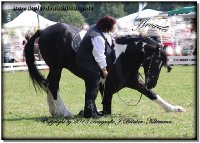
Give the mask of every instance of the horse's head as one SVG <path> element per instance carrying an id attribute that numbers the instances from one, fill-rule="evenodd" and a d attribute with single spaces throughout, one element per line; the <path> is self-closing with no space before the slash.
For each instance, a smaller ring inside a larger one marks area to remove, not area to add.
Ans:
<path id="1" fill-rule="evenodd" d="M 145 84 L 148 89 L 152 89 L 153 88 L 157 85 L 157 81 L 158 81 L 161 69 L 163 66 L 164 64 L 166 67 L 167 59 L 167 58 L 163 47 L 161 46 L 148 44 L 144 47 L 143 52 L 144 50 L 144 56 L 143 65 L 145 76 Z"/>

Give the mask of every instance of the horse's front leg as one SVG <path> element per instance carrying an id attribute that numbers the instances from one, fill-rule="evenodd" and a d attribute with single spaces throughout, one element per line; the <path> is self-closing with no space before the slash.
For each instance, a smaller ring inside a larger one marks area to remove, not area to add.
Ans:
<path id="1" fill-rule="evenodd" d="M 174 106 L 171 104 L 167 102 L 163 99 L 157 94 L 151 90 L 147 89 L 142 81 L 141 81 L 129 87 L 135 89 L 146 96 L 153 101 L 163 108 L 166 112 L 182 112 L 186 111 L 183 107 L 179 106 Z"/>

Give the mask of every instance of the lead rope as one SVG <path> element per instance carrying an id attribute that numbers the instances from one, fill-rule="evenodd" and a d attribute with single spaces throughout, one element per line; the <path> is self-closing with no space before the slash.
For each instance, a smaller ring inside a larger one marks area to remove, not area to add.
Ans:
<path id="1" fill-rule="evenodd" d="M 119 92 L 117 90 L 116 95 L 117 93 L 118 97 L 125 105 L 130 106 L 137 106 L 140 102 L 143 94 L 141 92 L 141 94 L 140 98 L 136 104 L 131 104 L 133 100 L 132 98 L 132 100 L 128 102 L 122 99 L 120 96 Z M 103 88 L 102 98 L 104 98 L 105 89 L 106 81 L 107 78 L 105 78 L 105 81 L 103 85 L 104 89 Z M 111 79 L 112 83 L 115 89 L 117 89 L 117 87 L 116 87 L 114 82 L 112 78 Z M 143 80 L 143 78 L 142 75 L 139 73 L 139 74 Z"/>
<path id="2" fill-rule="evenodd" d="M 141 92 L 141 94 L 140 98 L 136 104 L 129 104 L 134 100 L 132 100 L 129 102 L 127 102 L 121 98 L 118 91 L 116 93 L 121 101 L 128 106 L 137 106 L 140 102 L 143 94 Z M 104 85 L 103 83 L 104 89 L 102 95 L 103 99 L 104 97 L 105 88 L 106 82 L 106 77 L 105 80 Z M 151 60 L 148 68 L 148 74 L 149 74 L 152 62 L 152 58 Z M 114 82 L 112 78 L 111 79 L 112 83 L 115 89 L 117 89 L 117 87 L 116 87 Z M 139 73 L 139 75 L 143 81 L 144 81 L 144 80 L 143 76 Z M 145 87 L 146 89 L 146 85 L 145 83 Z M 155 54 L 154 52 L 153 57 Z"/>

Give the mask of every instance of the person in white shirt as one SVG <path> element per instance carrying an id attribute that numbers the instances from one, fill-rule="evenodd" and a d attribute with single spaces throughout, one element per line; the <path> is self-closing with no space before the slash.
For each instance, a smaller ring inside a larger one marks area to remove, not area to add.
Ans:
<path id="1" fill-rule="evenodd" d="M 114 32 L 115 28 L 114 26 L 116 23 L 116 19 L 110 16 L 104 16 L 104 17 L 100 19 L 97 23 L 97 24 L 91 26 L 82 40 L 76 56 L 76 61 L 82 73 L 82 77 L 85 82 L 86 89 L 85 98 L 85 103 L 84 112 L 83 116 L 86 118 L 92 118 L 90 117 L 96 118 L 101 116 L 103 114 L 101 114 L 97 111 L 95 102 L 97 94 L 98 94 L 99 88 L 100 75 L 102 75 L 105 79 L 108 75 L 108 73 L 107 69 L 111 66 L 114 61 L 113 60 L 113 55 L 114 45 L 112 41 L 112 37 L 110 33 Z"/>

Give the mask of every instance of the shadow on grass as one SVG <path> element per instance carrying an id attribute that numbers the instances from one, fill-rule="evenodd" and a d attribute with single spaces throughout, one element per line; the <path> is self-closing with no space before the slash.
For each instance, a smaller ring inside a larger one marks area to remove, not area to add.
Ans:
<path id="1" fill-rule="evenodd" d="M 84 116 L 78 114 L 77 115 L 73 115 L 75 116 L 71 119 L 58 116 L 52 117 L 53 116 L 48 116 L 32 117 L 24 117 L 12 118 L 8 118 L 2 119 L 3 121 L 10 122 L 14 122 L 26 120 L 26 121 L 30 121 L 43 122 L 43 123 L 47 121 L 60 120 L 64 120 L 62 119 L 69 120 L 83 119 L 87 119 L 82 117 Z M 100 118 L 97 118 L 97 120 L 101 119 L 105 119 L 106 121 L 106 119 L 119 118 L 127 118 L 127 116 L 119 114 L 113 114 L 111 115 L 106 115 Z M 132 115 L 134 116 L 130 116 L 133 117 L 139 117 L 136 115 Z"/>
<path id="2" fill-rule="evenodd" d="M 3 119 L 3 121 L 14 122 L 25 120 L 28 121 L 33 121 L 42 122 L 48 119 L 48 118 L 52 118 L 53 117 L 42 116 L 40 117 L 26 117 L 12 118 L 7 118 Z"/>

